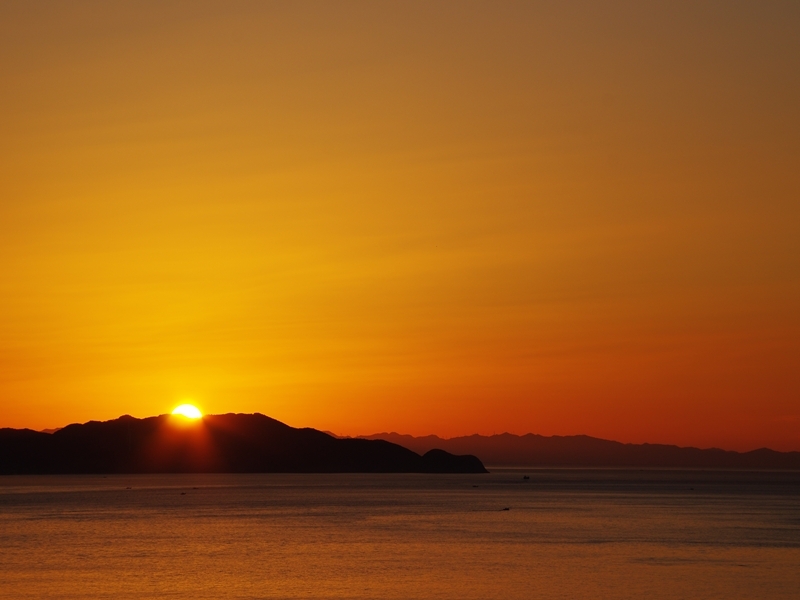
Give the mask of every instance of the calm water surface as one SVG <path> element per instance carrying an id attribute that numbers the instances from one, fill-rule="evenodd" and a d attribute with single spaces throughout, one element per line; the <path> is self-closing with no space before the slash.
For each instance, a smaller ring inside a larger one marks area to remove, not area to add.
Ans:
<path id="1" fill-rule="evenodd" d="M 0 477 L 0 598 L 635 598 L 800 598 L 800 474 L 684 471 L 535 470 L 497 471 L 488 475 L 208 475 Z"/>

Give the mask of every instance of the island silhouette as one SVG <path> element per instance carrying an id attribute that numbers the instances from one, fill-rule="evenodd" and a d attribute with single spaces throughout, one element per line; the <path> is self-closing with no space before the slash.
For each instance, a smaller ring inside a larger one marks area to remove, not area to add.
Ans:
<path id="1" fill-rule="evenodd" d="M 487 473 L 480 460 L 473 455 L 457 456 L 440 449 L 432 449 L 420 455 L 402 446 L 384 440 L 340 439 L 312 428 L 294 428 L 263 414 L 212 414 L 196 420 L 168 415 L 139 419 L 127 415 L 111 421 L 69 425 L 52 433 L 39 432 L 28 429 L 0 429 L 0 474 L 98 474 L 127 473 L 246 473 L 269 472 L 325 473 L 344 472 L 395 473 Z"/>

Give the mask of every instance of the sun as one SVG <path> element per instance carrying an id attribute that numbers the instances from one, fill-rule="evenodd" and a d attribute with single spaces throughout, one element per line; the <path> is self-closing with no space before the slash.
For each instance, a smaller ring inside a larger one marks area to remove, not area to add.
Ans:
<path id="1" fill-rule="evenodd" d="M 198 419 L 202 417 L 201 411 L 196 407 L 190 404 L 182 404 L 175 408 L 172 412 L 173 415 L 180 415 L 187 418 L 192 419 Z"/>

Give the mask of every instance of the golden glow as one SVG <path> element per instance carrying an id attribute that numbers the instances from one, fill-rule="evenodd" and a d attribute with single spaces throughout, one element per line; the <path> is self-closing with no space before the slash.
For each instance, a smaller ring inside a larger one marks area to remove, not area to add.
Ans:
<path id="1" fill-rule="evenodd" d="M 193 405 L 189 404 L 181 404 L 172 411 L 172 415 L 179 415 L 191 419 L 198 419 L 202 417 L 202 413 L 198 408 Z"/>
<path id="2" fill-rule="evenodd" d="M 0 427 L 50 428 L 78 421 L 161 414 L 174 398 L 201 398 L 206 412 L 261 412 L 289 423 L 353 435 L 385 431 L 448 436 L 498 432 L 593 435 L 633 442 L 662 442 L 744 449 L 800 449 L 800 167 L 800 2 L 561 2 L 335 2 L 91 3 L 76 0 L 58 3 L 0 2 Z"/>

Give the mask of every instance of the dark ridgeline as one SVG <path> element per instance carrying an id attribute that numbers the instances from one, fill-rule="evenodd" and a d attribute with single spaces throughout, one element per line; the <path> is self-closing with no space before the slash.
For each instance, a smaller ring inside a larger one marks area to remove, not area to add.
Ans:
<path id="1" fill-rule="evenodd" d="M 455 454 L 473 454 L 488 466 L 557 467 L 703 468 L 714 469 L 781 469 L 800 470 L 800 452 L 778 452 L 764 448 L 742 453 L 717 449 L 703 449 L 657 444 L 625 444 L 582 435 L 549 437 L 532 434 L 519 436 L 506 433 L 492 436 L 475 435 L 445 439 L 434 436 L 416 437 L 394 433 L 379 433 L 363 439 L 381 439 L 401 445 L 421 454 L 432 448 L 439 448 Z"/>
<path id="2" fill-rule="evenodd" d="M 167 415 L 142 419 L 124 416 L 112 421 L 70 425 L 53 433 L 45 433 L 28 430 L 0 429 L 0 474 L 160 473 L 201 472 L 250 473 L 259 472 L 376 472 L 459 473 L 486 473 L 481 461 L 473 456 L 455 456 L 441 450 L 432 450 L 422 456 L 404 447 L 382 440 L 340 439 L 310 428 L 297 429 L 260 414 L 207 415 L 201 420 L 193 421 Z"/>

